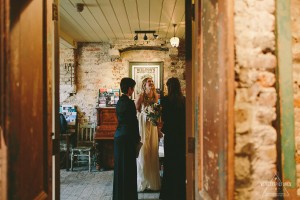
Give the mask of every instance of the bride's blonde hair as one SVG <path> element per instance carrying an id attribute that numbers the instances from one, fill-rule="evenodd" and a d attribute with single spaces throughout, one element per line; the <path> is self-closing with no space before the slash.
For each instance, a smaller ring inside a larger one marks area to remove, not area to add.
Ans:
<path id="1" fill-rule="evenodd" d="M 142 91 L 143 97 L 145 100 L 146 88 L 146 84 L 149 79 L 152 79 L 152 77 L 145 77 L 147 78 L 143 79 L 142 84 Z M 158 96 L 156 92 L 156 89 L 154 84 L 153 92 L 152 95 L 153 99 L 156 99 Z"/>

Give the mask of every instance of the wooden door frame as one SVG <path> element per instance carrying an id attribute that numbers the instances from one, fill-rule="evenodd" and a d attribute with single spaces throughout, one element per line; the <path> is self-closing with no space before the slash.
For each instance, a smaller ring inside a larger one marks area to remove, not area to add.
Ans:
<path id="1" fill-rule="evenodd" d="M 223 31 L 218 33 L 223 40 L 219 40 L 220 45 L 217 50 L 219 55 L 219 67 L 227 69 L 224 79 L 226 79 L 226 88 L 227 102 L 226 106 L 227 114 L 227 124 L 223 124 L 227 134 L 225 144 L 226 151 L 225 166 L 225 172 L 226 184 L 224 194 L 225 194 L 224 199 L 234 199 L 234 166 L 234 141 L 235 135 L 234 130 L 234 52 L 234 9 L 234 2 L 231 0 L 225 0 L 223 1 L 219 1 L 218 8 L 218 14 L 219 26 L 222 26 Z M 195 161 L 195 178 L 196 182 L 195 187 L 195 199 L 209 198 L 209 196 L 205 196 L 205 192 L 201 194 L 203 190 L 203 114 L 202 112 L 203 108 L 203 53 L 203 42 L 202 17 L 201 11 L 203 0 L 195 0 L 195 23 L 193 33 L 195 35 L 193 44 L 197 44 L 193 49 L 194 53 L 192 62 L 195 69 L 194 89 L 196 94 L 194 98 L 195 100 L 194 105 L 196 109 L 195 116 L 195 120 L 199 120 L 195 124 L 195 142 L 196 146 Z M 197 78 L 200 79 L 197 83 Z"/>
<path id="2" fill-rule="evenodd" d="M 13 141 L 13 137 L 7 134 L 12 131 L 12 127 L 10 127 L 10 122 L 15 119 L 7 112 L 11 107 L 11 102 L 9 102 L 9 85 L 14 84 L 9 78 L 11 74 L 16 72 L 11 70 L 12 60 L 13 58 L 10 52 L 17 51 L 22 48 L 17 41 L 15 42 L 10 39 L 12 34 L 10 26 L 18 21 L 18 17 L 23 11 L 23 7 L 30 3 L 30 0 L 19 2 L 8 0 L 0 0 L 0 16 L 1 20 L 0 35 L 0 54 L 1 58 L 0 73 L 0 106 L 1 110 L 0 117 L 0 154 L 1 176 L 0 199 L 8 199 L 12 195 L 12 191 L 19 189 L 17 188 L 12 189 L 10 185 L 12 182 L 9 177 L 14 173 L 12 169 L 7 167 L 10 162 L 8 155 L 12 148 L 10 146 L 8 140 Z M 43 81 L 42 83 L 47 90 L 43 93 L 43 106 L 45 114 L 42 116 L 44 125 L 43 131 L 45 133 L 44 147 L 47 146 L 46 152 L 41 152 L 44 154 L 47 164 L 47 171 L 44 173 L 46 182 L 44 182 L 45 192 L 39 194 L 38 198 L 43 198 L 52 199 L 52 185 L 53 187 L 52 180 L 52 133 L 59 129 L 58 124 L 53 121 L 58 121 L 58 117 L 54 117 L 53 113 L 55 113 L 54 102 L 53 98 L 55 97 L 53 88 L 54 80 L 53 75 L 55 71 L 55 66 L 59 66 L 53 63 L 53 46 L 54 37 L 52 17 L 52 0 L 43 0 L 42 5 L 42 38 L 43 54 L 42 58 L 43 70 Z M 56 194 L 54 199 L 59 199 L 59 190 L 57 196 Z M 56 98 L 58 103 L 58 95 Z M 14 5 L 19 4 L 18 7 Z"/>
<path id="3" fill-rule="evenodd" d="M 193 33 L 193 19 L 192 12 L 193 8 L 192 6 L 193 0 L 186 0 L 185 3 L 185 45 L 186 77 L 186 134 L 186 181 L 187 179 L 186 186 L 186 199 L 191 200 L 195 199 L 195 170 L 194 166 L 195 158 L 195 144 L 194 123 L 194 83 L 193 70 L 194 72 L 193 65 L 193 60 L 192 56 L 193 42 L 192 38 L 194 34 Z"/>
<path id="4" fill-rule="evenodd" d="M 0 116 L 0 199 L 7 199 L 7 147 L 6 140 L 7 136 L 3 134 L 6 133 L 7 126 L 5 122 L 6 120 L 6 111 L 7 99 L 5 95 L 7 88 L 6 82 L 7 84 L 7 73 L 8 43 L 9 37 L 8 33 L 9 29 L 9 25 L 8 23 L 9 17 L 8 0 L 0 0 L 0 111 L 1 109 Z"/>
<path id="5" fill-rule="evenodd" d="M 203 174 L 202 165 L 203 167 L 203 160 L 201 154 L 203 151 L 203 139 L 202 135 L 203 123 L 202 125 L 203 117 L 202 113 L 203 107 L 202 99 L 203 95 L 203 82 L 201 70 L 202 70 L 202 57 L 201 57 L 203 49 L 202 48 L 202 40 L 201 15 L 202 15 L 201 6 L 202 0 L 196 1 L 195 2 L 195 17 L 194 32 L 193 30 L 194 38 L 193 36 L 195 46 L 193 49 L 193 60 L 195 71 L 195 89 L 194 87 L 195 93 L 195 147 L 196 145 L 195 152 L 195 199 L 198 200 L 200 199 L 199 191 L 201 191 L 203 184 L 202 180 Z"/>
<path id="6" fill-rule="evenodd" d="M 276 36 L 277 42 L 277 46 L 276 50 L 278 63 L 277 70 L 276 70 L 278 98 L 277 114 L 278 118 L 275 123 L 278 131 L 278 140 L 277 149 L 279 147 L 278 154 L 278 164 L 282 166 L 277 167 L 283 183 L 288 182 L 292 185 L 283 187 L 288 191 L 289 196 L 287 198 L 295 199 L 299 198 L 297 195 L 297 175 L 295 153 L 295 133 L 294 104 L 293 81 L 292 35 L 291 16 L 291 0 L 280 1 L 282 0 L 276 0 L 276 22 L 277 32 Z"/>
<path id="7" fill-rule="evenodd" d="M 228 200 L 234 199 L 234 184 L 235 180 L 234 169 L 234 162 L 235 154 L 234 147 L 235 135 L 235 131 L 234 122 L 235 124 L 234 115 L 234 109 L 235 87 L 235 72 L 234 68 L 235 64 L 234 49 L 234 0 L 221 0 L 219 4 L 219 12 L 220 10 L 219 18 L 221 26 L 224 27 L 223 38 L 222 44 L 219 50 L 222 55 L 220 59 L 220 68 L 228 68 L 225 75 L 227 79 L 227 126 L 223 126 L 227 128 L 227 139 L 226 144 L 227 150 L 226 154 L 227 158 L 226 163 L 227 172 L 226 177 L 226 196 Z"/>
<path id="8" fill-rule="evenodd" d="M 46 25 L 47 35 L 46 35 L 48 43 L 47 48 L 47 66 L 49 76 L 48 78 L 49 82 L 48 93 L 48 100 L 53 103 L 47 105 L 48 113 L 53 113 L 48 116 L 48 124 L 51 125 L 51 136 L 49 142 L 53 143 L 51 151 L 49 150 L 52 156 L 52 163 L 49 167 L 52 171 L 52 193 L 53 199 L 60 199 L 60 152 L 59 143 L 60 139 L 59 116 L 59 60 L 60 56 L 59 55 L 59 0 L 47 0 L 47 9 L 45 9 L 46 20 L 45 25 Z"/>
<path id="9" fill-rule="evenodd" d="M 20 60 L 14 58 L 14 53 L 18 56 L 23 54 L 26 52 L 26 48 L 30 47 L 30 43 L 25 41 L 25 38 L 19 37 L 27 27 L 33 27 L 34 21 L 33 23 L 34 18 L 31 12 L 35 11 L 40 14 L 39 18 L 42 27 L 36 28 L 42 32 L 39 36 L 41 40 L 41 53 L 38 53 L 42 58 L 36 58 L 41 60 L 41 75 L 40 79 L 42 79 L 41 86 L 44 91 L 42 93 L 42 111 L 43 113 L 41 117 L 42 119 L 43 127 L 42 134 L 44 134 L 43 139 L 43 149 L 42 153 L 44 158 L 43 163 L 45 164 L 43 173 L 44 185 L 42 186 L 44 191 L 37 195 L 36 198 L 45 199 L 43 198 L 52 199 L 52 141 L 51 136 L 53 132 L 52 127 L 52 111 L 48 108 L 52 106 L 52 93 L 50 92 L 52 83 L 52 75 L 51 71 L 52 67 L 52 63 L 48 57 L 52 41 L 48 39 L 51 30 L 48 26 L 47 22 L 53 7 L 49 7 L 50 0 L 34 1 L 27 0 L 19 2 L 18 0 L 10 0 L 10 5 L 7 6 L 11 13 L 10 22 L 9 22 L 11 26 L 9 34 L 11 38 L 8 45 L 10 54 L 8 60 L 8 71 L 7 76 L 12 77 L 9 81 L 9 85 L 14 85 L 15 81 L 20 81 L 22 76 L 19 72 L 21 65 L 24 67 L 32 67 L 29 63 L 22 64 Z M 8 198 L 14 198 L 15 196 L 14 192 L 19 191 L 21 186 L 14 183 L 14 180 L 11 180 L 12 175 L 16 175 L 15 173 L 19 167 L 14 165 L 13 159 L 9 158 L 11 154 L 14 155 L 15 153 L 13 149 L 14 137 L 22 133 L 16 133 L 13 135 L 8 135 L 8 161 L 8 177 L 9 175 L 8 184 Z M 20 123 L 24 123 L 24 119 L 18 117 L 16 118 L 18 112 L 15 108 L 8 105 L 10 110 L 14 112 L 8 116 L 8 121 L 17 121 Z M 16 106 L 19 102 L 23 102 L 20 98 L 22 94 L 14 94 L 20 90 L 15 85 L 10 93 L 15 95 L 9 101 L 15 100 L 16 102 L 12 105 Z M 8 131 L 8 133 L 12 133 L 19 129 L 15 127 L 11 126 Z M 24 86 L 25 89 L 31 90 L 28 87 Z M 34 50 L 35 53 L 40 51 Z M 22 19 L 26 16 L 26 20 Z M 21 45 L 25 43 L 25 46 Z"/>

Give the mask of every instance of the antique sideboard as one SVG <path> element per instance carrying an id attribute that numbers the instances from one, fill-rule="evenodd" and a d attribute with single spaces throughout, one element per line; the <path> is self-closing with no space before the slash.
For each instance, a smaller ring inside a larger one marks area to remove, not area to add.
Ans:
<path id="1" fill-rule="evenodd" d="M 96 108 L 97 110 L 97 125 L 94 137 L 96 145 L 96 148 L 98 152 L 97 161 L 97 167 L 99 170 L 102 169 L 113 169 L 114 165 L 114 134 L 116 130 L 118 122 L 117 121 L 116 111 L 115 107 L 105 107 L 101 108 Z"/>

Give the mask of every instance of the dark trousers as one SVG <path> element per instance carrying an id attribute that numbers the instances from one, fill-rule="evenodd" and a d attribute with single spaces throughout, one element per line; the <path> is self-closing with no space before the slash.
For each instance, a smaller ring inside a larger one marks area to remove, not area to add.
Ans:
<path id="1" fill-rule="evenodd" d="M 137 175 L 136 158 L 135 153 L 136 145 L 134 141 L 129 137 L 125 135 L 126 136 L 122 136 L 114 138 L 114 171 L 113 194 L 113 200 L 138 200 L 137 189 Z"/>
<path id="2" fill-rule="evenodd" d="M 185 163 L 186 165 L 185 154 L 185 138 L 175 138 L 176 135 L 184 135 L 178 133 L 175 135 L 165 135 L 164 142 L 164 151 L 165 155 L 164 160 L 164 168 L 162 184 L 160 196 L 160 199 L 165 200 L 186 200 L 186 186 L 185 182 L 186 178 L 186 170 Z"/>

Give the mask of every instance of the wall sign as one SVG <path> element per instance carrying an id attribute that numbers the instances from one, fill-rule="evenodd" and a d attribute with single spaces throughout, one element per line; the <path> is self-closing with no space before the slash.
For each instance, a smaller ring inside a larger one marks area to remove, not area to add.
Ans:
<path id="1" fill-rule="evenodd" d="M 130 75 L 128 75 L 136 81 L 136 83 L 135 90 L 133 95 L 133 99 L 135 99 L 139 93 L 140 94 L 142 91 L 142 82 L 145 78 L 150 77 L 151 77 L 154 83 L 156 89 L 158 89 L 163 92 L 163 62 L 131 62 L 129 63 L 130 67 Z"/>

